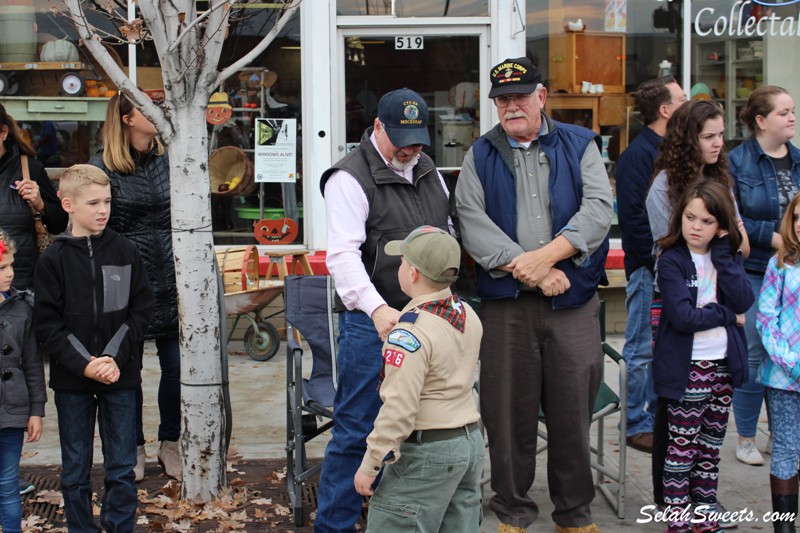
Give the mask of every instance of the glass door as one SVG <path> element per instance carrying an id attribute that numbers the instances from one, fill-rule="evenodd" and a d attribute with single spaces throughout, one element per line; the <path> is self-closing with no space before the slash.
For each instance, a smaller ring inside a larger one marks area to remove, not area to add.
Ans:
<path id="1" fill-rule="evenodd" d="M 406 86 L 420 93 L 428 104 L 431 145 L 424 150 L 441 170 L 458 170 L 465 154 L 474 141 L 489 127 L 489 122 L 482 123 L 481 117 L 491 117 L 488 99 L 481 98 L 482 78 L 488 79 L 488 51 L 486 26 L 456 27 L 347 28 L 339 30 L 340 58 L 342 78 L 338 82 L 340 98 L 334 109 L 343 110 L 340 120 L 335 120 L 337 130 L 334 146 L 342 155 L 358 144 L 364 132 L 374 122 L 380 97 L 387 92 Z"/>

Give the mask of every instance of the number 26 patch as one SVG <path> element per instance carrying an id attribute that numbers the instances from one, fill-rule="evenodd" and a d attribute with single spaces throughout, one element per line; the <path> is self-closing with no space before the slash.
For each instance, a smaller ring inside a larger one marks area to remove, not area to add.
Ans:
<path id="1" fill-rule="evenodd" d="M 384 360 L 385 364 L 386 364 L 400 368 L 404 360 L 406 354 L 403 352 L 391 349 L 386 349 L 384 356 Z"/>

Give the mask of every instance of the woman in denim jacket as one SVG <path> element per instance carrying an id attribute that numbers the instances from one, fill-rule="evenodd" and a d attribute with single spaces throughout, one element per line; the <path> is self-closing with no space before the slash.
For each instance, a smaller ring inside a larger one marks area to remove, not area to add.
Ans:
<path id="1" fill-rule="evenodd" d="M 795 194 L 800 191 L 800 151 L 790 141 L 795 134 L 794 101 L 786 90 L 776 86 L 764 86 L 752 92 L 740 115 L 740 120 L 752 134 L 748 139 L 729 153 L 730 171 L 734 178 L 736 198 L 750 242 L 751 252 L 744 264 L 756 296 L 758 296 L 768 262 L 782 242 L 779 231 L 782 214 Z M 748 348 L 749 381 L 733 393 L 733 409 L 738 436 L 737 459 L 746 464 L 760 465 L 765 462 L 755 445 L 756 427 L 764 396 L 764 387 L 755 380 L 757 368 L 767 355 L 755 327 L 757 306 L 753 305 L 748 311 L 745 326 Z"/>

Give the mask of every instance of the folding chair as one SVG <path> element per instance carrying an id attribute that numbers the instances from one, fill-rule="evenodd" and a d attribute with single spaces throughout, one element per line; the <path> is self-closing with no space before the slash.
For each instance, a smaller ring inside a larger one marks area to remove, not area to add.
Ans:
<path id="1" fill-rule="evenodd" d="M 601 300 L 600 322 L 601 330 L 601 343 L 603 354 L 619 365 L 619 394 L 608 385 L 603 375 L 595 401 L 591 423 L 596 425 L 596 440 L 590 443 L 590 449 L 592 454 L 591 467 L 597 471 L 596 487 L 607 500 L 620 519 L 624 519 L 624 508 L 626 461 L 627 407 L 627 366 L 624 357 L 606 342 L 605 321 L 605 302 Z M 604 418 L 619 412 L 619 459 L 616 467 L 606 458 Z M 538 430 L 539 440 L 537 454 L 547 449 L 547 434 L 541 423 Z M 616 490 L 612 492 L 606 484 L 607 479 L 616 483 Z M 540 408 L 539 416 L 542 423 L 545 418 L 543 412 Z"/>
<path id="2" fill-rule="evenodd" d="M 306 443 L 333 427 L 333 414 L 332 407 L 335 394 L 337 370 L 336 359 L 336 332 L 333 308 L 335 291 L 332 278 L 328 276 L 287 276 L 284 280 L 285 314 L 287 325 L 287 488 L 292 506 L 295 525 L 303 525 L 303 486 L 305 481 L 320 471 L 321 464 L 309 467 L 305 449 Z M 309 379 L 303 379 L 303 349 L 298 341 L 297 331 L 301 332 L 309 346 L 312 358 L 312 369 Z M 317 426 L 317 418 L 328 420 L 323 425 Z"/>

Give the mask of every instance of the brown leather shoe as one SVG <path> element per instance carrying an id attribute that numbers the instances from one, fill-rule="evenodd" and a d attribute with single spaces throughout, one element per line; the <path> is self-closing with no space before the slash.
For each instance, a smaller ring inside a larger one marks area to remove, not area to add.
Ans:
<path id="1" fill-rule="evenodd" d="M 555 533 L 603 533 L 598 526 L 594 523 L 586 526 L 574 527 L 563 527 L 556 524 L 555 529 Z"/>
<path id="2" fill-rule="evenodd" d="M 644 432 L 628 436 L 626 440 L 628 446 L 640 451 L 647 453 L 652 453 L 654 440 L 652 432 Z"/>

